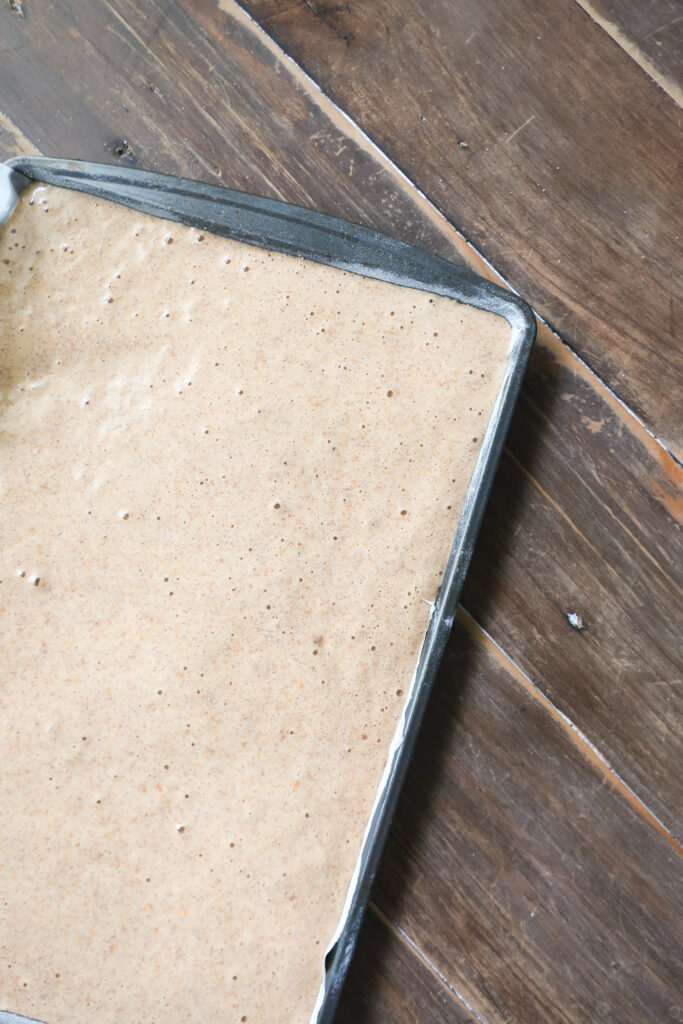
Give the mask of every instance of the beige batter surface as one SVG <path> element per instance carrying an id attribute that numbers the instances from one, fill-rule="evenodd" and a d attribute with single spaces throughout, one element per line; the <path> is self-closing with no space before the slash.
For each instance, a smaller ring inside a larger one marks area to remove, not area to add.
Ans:
<path id="1" fill-rule="evenodd" d="M 0 613 L 2 645 L 0 680 L 0 1007 L 56 1024 L 306 1023 L 321 980 L 323 955 L 336 926 L 364 831 L 507 355 L 510 327 L 498 317 L 443 299 L 207 235 L 62 189 L 33 187 L 0 233 Z"/>

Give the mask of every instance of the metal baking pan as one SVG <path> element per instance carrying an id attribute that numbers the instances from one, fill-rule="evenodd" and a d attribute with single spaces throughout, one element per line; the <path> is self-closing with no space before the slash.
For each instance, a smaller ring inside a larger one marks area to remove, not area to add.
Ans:
<path id="1" fill-rule="evenodd" d="M 323 961 L 324 977 L 310 1024 L 331 1024 L 358 935 L 368 899 L 429 696 L 450 631 L 498 461 L 535 334 L 535 318 L 524 300 L 467 270 L 409 244 L 358 225 L 305 208 L 177 177 L 86 162 L 22 156 L 0 165 L 0 224 L 9 216 L 21 189 L 36 181 L 81 191 L 169 220 L 362 275 L 445 296 L 501 316 L 510 324 L 511 334 L 505 371 L 482 443 L 410 688 L 401 714 L 336 933 Z M 0 1010 L 0 1024 L 30 1024 L 26 1017 Z"/>

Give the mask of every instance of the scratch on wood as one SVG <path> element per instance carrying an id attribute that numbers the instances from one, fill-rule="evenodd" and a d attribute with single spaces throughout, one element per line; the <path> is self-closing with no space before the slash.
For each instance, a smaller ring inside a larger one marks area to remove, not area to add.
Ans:
<path id="1" fill-rule="evenodd" d="M 532 121 L 535 119 L 535 115 L 532 115 L 521 125 L 506 139 L 504 144 L 506 145 L 528 125 Z"/>
<path id="2" fill-rule="evenodd" d="M 116 4 L 106 3 L 107 8 L 109 9 L 113 17 L 117 20 L 124 30 L 130 36 L 141 46 L 143 52 L 147 52 L 148 48 L 146 43 L 143 38 L 136 33 L 130 23 L 126 21 L 116 8 Z M 109 25 L 107 30 L 111 30 L 113 26 Z"/>
<path id="3" fill-rule="evenodd" d="M 683 16 L 679 16 L 674 18 L 670 21 L 663 24 L 652 30 L 641 38 L 643 40 L 647 39 L 667 29 L 669 29 L 681 21 Z"/>

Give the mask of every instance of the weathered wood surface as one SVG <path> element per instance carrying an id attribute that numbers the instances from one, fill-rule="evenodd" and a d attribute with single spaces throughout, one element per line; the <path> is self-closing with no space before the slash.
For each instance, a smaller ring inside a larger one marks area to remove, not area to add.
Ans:
<path id="1" fill-rule="evenodd" d="M 573 0 L 551 3 L 540 0 L 468 0 L 456 4 L 448 0 L 369 0 L 359 5 L 340 0 L 292 0 L 245 0 L 244 6 L 434 202 L 564 338 L 669 446 L 681 446 L 680 402 L 683 374 L 676 332 L 677 304 L 681 299 L 681 233 L 673 185 L 682 154 L 678 108 Z"/>
<path id="2" fill-rule="evenodd" d="M 590 379 L 579 375 L 573 362 L 556 358 L 562 352 L 544 347 L 543 334 L 533 353 L 462 598 L 463 604 L 548 697 L 591 739 L 620 774 L 679 838 L 683 837 L 681 782 L 683 776 L 681 618 L 683 586 L 683 536 L 676 523 L 681 514 L 683 473 L 674 466 L 668 474 L 625 427 L 623 409 L 595 390 Z M 580 628 L 571 626 L 569 615 L 578 615 Z"/>
<path id="3" fill-rule="evenodd" d="M 673 909 L 661 912 L 679 876 L 675 861 L 661 851 L 674 849 L 639 799 L 678 834 L 680 753 L 674 703 L 677 591 L 682 563 L 675 518 L 680 518 L 680 481 L 674 461 L 589 371 L 544 327 L 531 365 L 464 596 L 466 605 L 537 687 L 497 664 L 485 646 L 463 657 L 462 635 L 454 638 L 440 691 L 462 688 L 456 708 L 445 706 L 443 731 L 429 729 L 377 890 L 382 910 L 421 947 L 450 987 L 380 918 L 370 919 L 344 1003 L 348 1022 L 468 1020 L 453 990 L 460 992 L 482 1020 L 557 1020 L 610 1019 L 605 1008 L 613 998 L 621 1020 L 649 1020 L 643 1000 L 660 1010 L 671 990 Z M 194 176 L 319 207 L 410 239 L 455 259 L 474 258 L 446 223 L 235 7 L 221 12 L 208 0 L 44 2 L 24 0 L 22 17 L 0 2 L 0 114 L 0 157 L 36 145 L 42 152 L 129 163 Z M 559 892 L 538 943 L 520 932 L 515 914 L 528 896 L 528 878 L 541 893 Z M 630 794 L 542 701 L 542 692 L 569 716 L 636 792 Z M 510 857 L 509 867 L 493 856 L 480 882 L 460 869 L 473 849 L 485 848 L 488 838 Z M 635 991 L 635 951 L 644 942 L 642 996 Z M 515 711 L 522 690 L 535 728 L 516 728 L 528 712 Z M 462 763 L 473 748 L 479 750 L 475 781 Z M 458 153 L 444 146 L 441 157 L 456 175 Z M 387 128 L 399 142 L 402 129 L 387 106 Z M 583 630 L 571 629 L 566 613 L 581 615 Z M 629 364 L 629 385 L 639 387 L 639 369 Z M 529 274 L 543 285 L 543 275 L 532 257 Z M 492 826 L 480 808 L 499 808 Z M 624 970 L 607 970 L 606 950 Z"/>
<path id="4" fill-rule="evenodd" d="M 678 0 L 576 0 L 643 68 L 649 74 L 680 104 L 683 97 L 683 15 Z"/>
<path id="5" fill-rule="evenodd" d="M 357 220 L 367 220 L 370 209 L 375 226 L 434 249 L 443 242 L 435 220 L 424 217 L 412 191 L 395 187 L 392 174 L 379 164 L 370 147 L 352 143 L 343 118 L 332 119 L 322 114 L 305 82 L 294 79 L 273 50 L 257 37 L 247 17 L 237 8 L 232 16 L 224 15 L 208 0 L 184 6 L 178 0 L 156 1 L 141 5 L 131 0 L 86 0 L 82 2 L 26 0 L 23 18 L 13 14 L 6 3 L 0 3 L 0 108 L 42 153 L 138 166 L 211 181 L 252 192 L 310 205 Z"/>
<path id="6" fill-rule="evenodd" d="M 680 930 L 683 923 L 680 851 L 649 825 L 612 782 L 599 763 L 590 763 L 574 733 L 537 701 L 524 679 L 510 672 L 491 644 L 488 649 L 475 626 L 461 613 L 424 724 L 419 745 L 386 854 L 374 900 L 421 949 L 433 965 L 487 1024 L 517 1021 L 521 1024 L 605 1024 L 677 1020 L 682 1008 L 680 985 L 683 963 Z"/>
<path id="7" fill-rule="evenodd" d="M 476 1019 L 456 996 L 416 954 L 411 947 L 372 905 L 366 916 L 337 1015 L 336 1024 L 476 1024 Z"/>

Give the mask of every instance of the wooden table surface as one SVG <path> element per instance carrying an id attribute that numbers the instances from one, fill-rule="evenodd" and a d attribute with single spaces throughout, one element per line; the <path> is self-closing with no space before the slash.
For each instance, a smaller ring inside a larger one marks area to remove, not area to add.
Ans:
<path id="1" fill-rule="evenodd" d="M 680 57 L 683 23 L 675 0 L 349 0 L 111 0 L 0 0 L 0 158 L 36 151 L 174 172 L 309 205 L 401 236 L 505 281 L 528 299 L 543 321 L 422 738 L 381 868 L 338 1018 L 344 1024 L 683 1021 L 681 935 L 681 575 L 681 350 L 676 311 L 680 295 Z"/>

